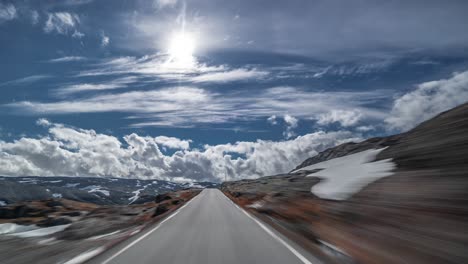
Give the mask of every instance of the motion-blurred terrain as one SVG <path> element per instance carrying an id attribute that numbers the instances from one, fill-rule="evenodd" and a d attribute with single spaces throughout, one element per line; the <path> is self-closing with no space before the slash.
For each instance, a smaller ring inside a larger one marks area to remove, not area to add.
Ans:
<path id="1" fill-rule="evenodd" d="M 100 205 L 61 199 L 39 200 L 21 202 L 6 206 L 0 207 L 0 263 L 9 263 L 13 264 L 24 263 L 81 263 L 149 227 L 184 204 L 199 193 L 201 189 L 190 189 L 177 191 L 153 196 L 152 201 L 144 204 L 123 206 L 117 205 Z"/>
<path id="2" fill-rule="evenodd" d="M 288 174 L 265 177 L 254 180 L 245 180 L 223 183 L 221 188 L 231 199 L 311 251 L 326 262 L 333 263 L 468 263 L 468 139 L 468 104 L 464 104 L 423 123 L 406 133 L 382 138 L 374 138 L 358 143 L 347 143 L 327 150 L 305 161 Z"/>

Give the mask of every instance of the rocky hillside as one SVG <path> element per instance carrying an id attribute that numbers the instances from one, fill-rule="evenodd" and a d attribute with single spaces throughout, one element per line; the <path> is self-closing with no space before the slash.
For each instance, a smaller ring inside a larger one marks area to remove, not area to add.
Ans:
<path id="1" fill-rule="evenodd" d="M 258 179 L 224 183 L 220 188 L 236 202 L 271 224 L 288 236 L 309 249 L 328 263 L 467 263 L 468 227 L 468 103 L 441 114 L 405 133 L 388 137 L 374 138 L 358 143 L 347 143 L 327 150 L 305 161 L 289 174 L 266 177 Z"/>
<path id="2" fill-rule="evenodd" d="M 183 205 L 199 193 L 201 189 L 189 189 L 153 196 L 151 201 L 143 204 L 125 206 L 109 205 L 105 206 L 62 199 L 39 200 L 18 203 L 0 207 L 0 258 L 0 262 L 5 264 L 32 263 L 46 264 L 51 263 L 82 263 L 87 259 L 100 253 L 128 238 L 148 228 L 153 228 L 154 224 Z"/>
<path id="3" fill-rule="evenodd" d="M 0 177 L 0 206 L 28 200 L 41 200 L 59 198 L 102 205 L 116 205 L 139 204 L 152 201 L 155 195 L 168 192 L 189 188 L 195 188 L 216 187 L 216 184 L 207 182 L 185 183 L 180 183 L 158 180 L 144 180 L 130 179 L 108 178 L 74 177 Z"/>

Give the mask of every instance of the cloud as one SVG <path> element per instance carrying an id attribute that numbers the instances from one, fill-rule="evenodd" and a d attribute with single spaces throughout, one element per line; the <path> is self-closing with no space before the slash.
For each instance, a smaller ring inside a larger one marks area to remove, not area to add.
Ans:
<path id="1" fill-rule="evenodd" d="M 57 90 L 56 89 L 56 94 L 63 95 L 87 91 L 106 90 L 120 88 L 125 86 L 118 84 L 107 83 L 109 84 L 96 84 L 84 83 L 82 84 L 78 84 L 70 85 L 64 88 Z"/>
<path id="2" fill-rule="evenodd" d="M 187 8 L 187 27 L 193 31 L 198 30 L 203 38 L 200 48 L 204 51 L 212 51 L 236 49 L 273 53 L 298 54 L 329 60 L 347 61 L 354 58 L 372 56 L 376 57 L 393 52 L 411 52 L 415 50 L 433 53 L 435 52 L 463 53 L 468 44 L 468 35 L 465 29 L 467 23 L 466 12 L 468 5 L 467 1 L 448 1 L 432 0 L 396 1 L 383 5 L 376 2 L 360 1 L 360 3 L 327 1 L 300 1 L 296 0 L 267 5 L 262 1 L 247 2 L 233 1 L 222 5 L 208 4 L 212 1 L 191 1 Z M 135 50 L 147 49 L 156 46 L 160 48 L 164 47 L 167 28 L 172 28 L 178 10 L 164 10 L 157 15 L 152 11 L 139 9 L 138 17 L 130 13 L 122 21 L 122 28 L 132 27 L 137 41 L 127 41 L 126 46 Z M 255 45 L 246 45 L 245 42 L 255 39 Z M 235 19 L 235 14 L 240 14 L 242 19 Z M 229 41 L 225 41 L 226 36 L 230 36 Z"/>
<path id="3" fill-rule="evenodd" d="M 298 121 L 295 117 L 289 115 L 285 115 L 284 118 L 285 123 L 289 126 L 294 128 L 297 127 Z"/>
<path id="4" fill-rule="evenodd" d="M 64 0 L 63 2 L 62 0 L 60 4 L 67 5 L 72 5 L 70 6 L 77 5 L 82 5 L 91 3 L 95 0 Z"/>
<path id="5" fill-rule="evenodd" d="M 75 28 L 80 22 L 79 16 L 75 14 L 66 12 L 57 12 L 55 13 L 48 13 L 48 18 L 44 26 L 44 31 L 47 33 L 57 32 L 56 33 L 65 35 L 74 30 Z"/>
<path id="6" fill-rule="evenodd" d="M 52 123 L 48 120 L 44 118 L 41 118 L 37 120 L 36 123 L 37 125 L 45 127 L 48 127 L 52 125 Z"/>
<path id="7" fill-rule="evenodd" d="M 209 124 L 224 123 L 239 120 L 245 121 L 268 117 L 274 115 L 283 116 L 287 113 L 295 118 L 310 118 L 310 113 L 322 114 L 331 111 L 338 105 L 358 110 L 362 114 L 362 118 L 372 120 L 378 119 L 382 120 L 387 114 L 376 109 L 368 108 L 364 106 L 389 98 L 387 92 L 378 90 L 369 92 L 310 92 L 292 87 L 275 87 L 259 91 L 255 97 L 251 96 L 251 91 L 235 91 L 219 93 L 211 90 L 194 87 L 171 87 L 156 90 L 136 91 L 108 94 L 101 94 L 70 100 L 65 100 L 53 102 L 38 102 L 22 101 L 4 105 L 23 114 L 30 114 L 34 115 L 51 114 L 114 112 L 130 113 L 140 118 L 148 119 L 147 122 L 139 122 L 138 126 L 159 125 L 164 124 L 168 126 L 191 126 L 199 124 Z M 74 90 L 96 88 L 91 86 L 70 87 Z"/>
<path id="8" fill-rule="evenodd" d="M 370 125 L 366 126 L 362 126 L 356 127 L 356 130 L 362 132 L 367 132 L 372 131 L 376 129 L 374 126 Z"/>
<path id="9" fill-rule="evenodd" d="M 362 113 L 358 110 L 330 110 L 332 111 L 322 114 L 320 114 L 317 119 L 317 123 L 320 125 L 326 125 L 334 123 L 338 123 L 342 126 L 344 127 L 348 127 L 356 125 L 361 119 L 362 117 Z"/>
<path id="10" fill-rule="evenodd" d="M 359 76 L 369 74 L 376 74 L 382 72 L 387 71 L 399 60 L 398 56 L 393 57 L 389 55 L 388 57 L 367 59 L 361 59 L 356 62 L 352 63 L 341 63 L 327 66 L 320 69 L 313 74 L 313 78 L 321 78 L 327 76 Z"/>
<path id="11" fill-rule="evenodd" d="M 286 114 L 283 118 L 284 118 L 284 122 L 286 123 L 286 129 L 283 133 L 284 137 L 287 139 L 294 137 L 296 135 L 293 130 L 293 129 L 297 127 L 298 123 L 298 119 L 290 115 Z"/>
<path id="12" fill-rule="evenodd" d="M 81 39 L 82 38 L 86 35 L 85 34 L 76 30 L 75 30 L 73 34 L 72 35 L 73 38 Z"/>
<path id="13" fill-rule="evenodd" d="M 191 64 L 182 66 L 177 63 L 172 61 L 169 55 L 165 54 L 155 54 L 138 57 L 134 57 L 130 56 L 114 58 L 105 60 L 97 64 L 95 68 L 89 70 L 85 70 L 79 73 L 77 77 L 90 76 L 115 75 L 132 73 L 148 77 L 156 77 L 168 80 L 176 80 L 179 82 L 183 81 L 189 83 L 209 83 L 207 82 L 222 83 L 240 81 L 250 79 L 259 79 L 267 77 L 269 73 L 264 70 L 260 70 L 253 68 L 230 68 L 225 65 L 207 65 L 195 61 Z"/>
<path id="14" fill-rule="evenodd" d="M 58 62 L 66 62 L 83 61 L 87 59 L 85 57 L 77 56 L 64 56 L 66 57 L 62 57 L 54 59 L 49 60 L 49 62 L 55 63 Z"/>
<path id="15" fill-rule="evenodd" d="M 173 7 L 177 4 L 178 0 L 154 0 L 154 6 L 160 9 L 167 7 Z"/>
<path id="16" fill-rule="evenodd" d="M 29 76 L 13 80 L 5 82 L 0 84 L 0 86 L 13 85 L 21 85 L 28 84 L 39 81 L 45 79 L 51 78 L 53 76 L 49 75 L 33 75 Z"/>
<path id="17" fill-rule="evenodd" d="M 36 25 L 39 21 L 39 17 L 40 17 L 39 13 L 35 10 L 32 10 L 30 14 L 31 14 L 30 18 L 33 25 Z"/>
<path id="18" fill-rule="evenodd" d="M 175 180 L 196 180 L 219 181 L 225 178 L 230 179 L 253 178 L 280 173 L 288 172 L 305 159 L 327 148 L 353 139 L 357 140 L 350 132 L 318 132 L 298 137 L 293 140 L 276 142 L 259 140 L 254 142 L 237 142 L 233 144 L 207 145 L 201 150 L 187 150 L 191 141 L 168 137 L 144 137 L 133 133 L 125 136 L 120 140 L 113 136 L 98 133 L 93 130 L 74 128 L 59 124 L 54 124 L 42 119 L 37 122 L 47 127 L 48 133 L 44 137 L 32 138 L 25 137 L 11 142 L 0 141 L 0 175 L 17 176 L 21 175 L 50 176 L 91 176 Z M 176 147 L 182 149 L 170 155 L 163 154 L 160 150 L 160 146 Z"/>
<path id="19" fill-rule="evenodd" d="M 237 69 L 219 72 L 214 72 L 202 74 L 195 77 L 191 78 L 191 81 L 196 82 L 221 82 L 219 83 L 237 81 L 252 79 L 258 79 L 266 77 L 269 73 L 265 71 L 260 71 L 256 69 L 244 69 L 240 68 L 242 69 Z"/>
<path id="20" fill-rule="evenodd" d="M 275 119 L 277 119 L 276 115 L 271 115 L 273 116 L 268 117 L 267 122 L 273 125 L 276 125 L 277 124 L 277 120 Z"/>
<path id="21" fill-rule="evenodd" d="M 396 99 L 389 117 L 384 120 L 390 129 L 403 130 L 407 130 L 412 128 L 421 122 L 433 117 L 439 113 L 443 112 L 468 101 L 468 71 L 458 73 L 454 73 L 451 78 L 427 82 L 417 85 L 416 89 Z"/>
<path id="22" fill-rule="evenodd" d="M 127 85 L 131 83 L 136 82 L 137 78 L 129 76 L 131 77 L 124 77 L 102 83 L 83 83 L 68 85 L 62 88 L 60 88 L 54 91 L 56 95 L 65 96 L 63 95 L 68 95 L 81 92 L 89 91 L 93 91 L 108 90 L 127 87 Z"/>
<path id="23" fill-rule="evenodd" d="M 156 143 L 169 148 L 176 149 L 181 149 L 186 150 L 190 148 L 190 142 L 191 144 L 192 140 L 182 140 L 178 138 L 175 137 L 159 136 L 154 138 Z"/>
<path id="24" fill-rule="evenodd" d="M 15 19 L 17 16 L 17 12 L 15 6 L 11 4 L 6 4 L 0 3 L 0 23 L 4 23 L 3 22 Z"/>
<path id="25" fill-rule="evenodd" d="M 104 47 L 108 46 L 110 42 L 110 38 L 103 33 L 101 37 L 101 46 Z"/>

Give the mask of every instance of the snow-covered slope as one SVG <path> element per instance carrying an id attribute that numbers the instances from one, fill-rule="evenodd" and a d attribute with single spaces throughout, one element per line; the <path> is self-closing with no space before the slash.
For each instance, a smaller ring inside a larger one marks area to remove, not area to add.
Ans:
<path id="1" fill-rule="evenodd" d="M 7 223 L 3 224 L 0 224 L 0 234 L 3 235 L 15 236 L 23 238 L 32 237 L 38 237 L 45 236 L 56 233 L 62 231 L 67 228 L 70 224 L 47 227 L 39 227 L 35 225 L 20 225 L 13 223 Z"/>
<path id="2" fill-rule="evenodd" d="M 391 171 L 395 168 L 395 164 L 390 159 L 375 161 L 376 155 L 385 149 L 372 149 L 333 159 L 307 166 L 293 172 L 294 173 L 302 171 L 315 171 L 307 175 L 323 179 L 318 183 L 313 185 L 311 191 L 320 198 L 336 200 L 343 200 L 348 198 L 370 183 L 384 177 L 392 175 Z"/>

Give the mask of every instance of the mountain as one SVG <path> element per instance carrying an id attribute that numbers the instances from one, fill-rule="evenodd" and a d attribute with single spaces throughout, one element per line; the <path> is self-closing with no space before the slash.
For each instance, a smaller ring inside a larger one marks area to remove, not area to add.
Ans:
<path id="1" fill-rule="evenodd" d="M 408 132 L 387 137 L 373 138 L 357 143 L 347 143 L 326 150 L 300 164 L 290 173 L 251 180 L 223 183 L 221 189 L 237 203 L 272 225 L 281 232 L 312 251 L 327 263 L 467 263 L 468 225 L 468 102 L 422 123 Z"/>
<path id="2" fill-rule="evenodd" d="M 103 205 L 115 205 L 138 204 L 153 201 L 155 195 L 162 193 L 189 188 L 195 188 L 216 187 L 217 184 L 206 182 L 178 183 L 160 180 L 143 180 L 133 179 L 111 178 L 73 177 L 4 177 L 0 176 L 0 205 L 4 205 L 22 201 L 33 200 L 43 200 L 55 198 L 60 198 Z"/>

